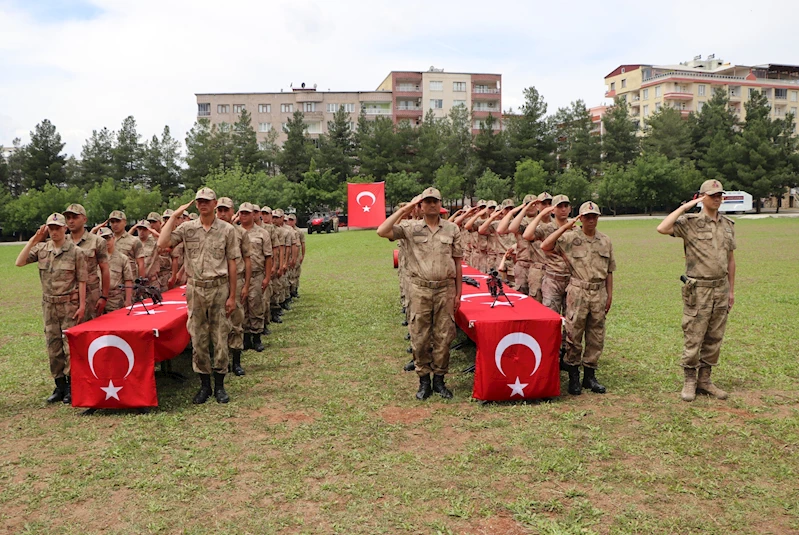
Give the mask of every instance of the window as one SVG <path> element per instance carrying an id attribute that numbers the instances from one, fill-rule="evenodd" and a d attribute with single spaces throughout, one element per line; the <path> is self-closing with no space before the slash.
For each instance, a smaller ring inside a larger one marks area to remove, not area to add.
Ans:
<path id="1" fill-rule="evenodd" d="M 622 79 L 621 82 L 621 88 L 626 88 L 627 84 L 626 83 L 626 79 Z"/>
<path id="2" fill-rule="evenodd" d="M 453 100 L 453 107 L 460 106 L 466 107 L 466 100 Z"/>
<path id="3" fill-rule="evenodd" d="M 281 113 L 293 113 L 293 104 L 281 104 Z"/>
<path id="4" fill-rule="evenodd" d="M 320 122 L 312 122 L 310 123 L 306 123 L 306 128 L 308 133 L 311 134 L 321 134 L 322 132 L 322 123 Z"/>
<path id="5" fill-rule="evenodd" d="M 350 131 L 355 131 L 356 127 L 356 123 L 352 122 L 350 122 L 348 123 Z"/>
<path id="6" fill-rule="evenodd" d="M 303 111 L 306 112 L 315 112 L 316 110 L 316 103 L 314 102 L 306 102 L 303 107 Z"/>
<path id="7" fill-rule="evenodd" d="M 657 98 L 661 97 L 661 86 L 656 86 L 655 89 L 655 98 Z"/>
<path id="8" fill-rule="evenodd" d="M 210 111 L 210 103 L 198 103 L 198 116 L 203 117 L 205 117 L 210 116 L 211 112 Z"/>
<path id="9" fill-rule="evenodd" d="M 704 85 L 698 85 L 698 96 L 705 96 L 706 94 L 706 86 Z"/>
<path id="10" fill-rule="evenodd" d="M 610 85 L 610 91 L 614 91 L 615 89 L 615 82 L 612 82 Z"/>
<path id="11" fill-rule="evenodd" d="M 261 122 L 263 123 L 259 123 L 259 126 L 258 131 L 261 132 L 267 132 L 271 131 L 271 123 L 265 123 Z"/>
<path id="12" fill-rule="evenodd" d="M 791 107 L 791 112 L 790 112 L 793 116 L 795 121 L 797 118 L 797 107 Z"/>
<path id="13" fill-rule="evenodd" d="M 647 117 L 649 113 L 649 105 L 644 105 L 643 108 L 643 117 Z"/>
<path id="14" fill-rule="evenodd" d="M 775 88 L 775 99 L 784 100 L 788 99 L 787 98 L 787 89 L 781 89 L 777 88 L 776 90 Z"/>
<path id="15" fill-rule="evenodd" d="M 431 91 L 443 91 L 443 81 L 430 81 L 429 85 Z"/>
<path id="16" fill-rule="evenodd" d="M 443 99 L 431 99 L 430 102 L 430 108 L 435 109 L 442 109 L 443 107 Z"/>
<path id="17" fill-rule="evenodd" d="M 245 109 L 245 105 L 241 104 L 235 104 L 237 105 L 233 105 L 233 112 L 238 114 L 242 113 Z"/>
<path id="18" fill-rule="evenodd" d="M 466 90 L 466 82 L 453 82 L 453 91 L 456 92 L 465 92 Z"/>
<path id="19" fill-rule="evenodd" d="M 327 106 L 327 112 L 330 113 L 334 113 L 338 111 L 338 105 L 335 103 L 328 103 Z"/>
<path id="20" fill-rule="evenodd" d="M 791 91 L 791 95 L 790 100 L 793 102 L 797 102 L 799 96 L 799 92 L 797 91 Z"/>
<path id="21" fill-rule="evenodd" d="M 643 90 L 643 100 L 648 100 L 649 98 L 649 90 L 648 88 Z"/>
<path id="22" fill-rule="evenodd" d="M 660 104 L 662 103 L 659 102 L 655 103 L 655 110 L 656 112 L 660 110 L 662 105 Z"/>
<path id="23" fill-rule="evenodd" d="M 287 132 L 288 124 L 286 122 L 282 122 L 284 123 L 281 123 L 281 130 L 285 132 Z"/>
<path id="24" fill-rule="evenodd" d="M 697 112 L 701 112 L 706 102 L 700 101 L 698 102 L 697 103 Z"/>
<path id="25" fill-rule="evenodd" d="M 217 113 L 221 114 L 225 114 L 230 113 L 230 105 L 226 104 L 219 104 L 217 107 Z"/>
<path id="26" fill-rule="evenodd" d="M 259 104 L 258 109 L 259 113 L 271 113 L 271 104 Z"/>

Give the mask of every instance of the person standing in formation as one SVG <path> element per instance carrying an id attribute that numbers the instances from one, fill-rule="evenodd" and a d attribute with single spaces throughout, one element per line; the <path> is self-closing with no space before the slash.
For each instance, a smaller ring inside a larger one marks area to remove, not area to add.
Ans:
<path id="1" fill-rule="evenodd" d="M 80 204 L 70 204 L 64 213 L 72 242 L 82 250 L 86 256 L 88 277 L 86 288 L 86 305 L 84 322 L 102 314 L 107 305 L 110 288 L 110 279 L 108 259 L 108 253 L 105 241 L 96 235 L 86 231 L 85 227 L 87 220 L 85 208 Z"/>
<path id="2" fill-rule="evenodd" d="M 245 302 L 245 310 L 244 343 L 245 349 L 253 349 L 258 352 L 263 351 L 264 347 L 260 337 L 265 327 L 265 313 L 264 294 L 270 282 L 272 267 L 272 244 L 269 232 L 255 224 L 256 214 L 260 214 L 251 203 L 245 202 L 239 206 L 239 216 L 242 230 L 247 234 L 250 245 L 252 272 L 248 296 Z"/>
<path id="3" fill-rule="evenodd" d="M 463 227 L 466 231 L 473 233 L 473 257 L 475 257 L 475 263 L 473 267 L 484 273 L 488 271 L 488 246 L 487 235 L 480 234 L 478 230 L 483 224 L 493 213 L 497 206 L 495 201 L 480 200 L 478 203 L 478 209 L 467 221 Z"/>
<path id="4" fill-rule="evenodd" d="M 278 232 L 273 222 L 273 215 L 270 206 L 262 206 L 261 211 L 262 228 L 270 235 L 272 250 L 272 268 L 268 283 L 264 295 L 264 327 L 263 334 L 266 335 L 270 334 L 268 326 L 271 322 L 278 323 L 283 323 L 277 311 L 273 312 L 271 306 L 276 289 L 278 272 L 283 262 L 285 251 Z"/>
<path id="5" fill-rule="evenodd" d="M 290 283 L 290 299 L 299 299 L 298 289 L 302 268 L 302 264 L 304 260 L 306 251 L 306 240 L 305 233 L 296 227 L 296 213 L 292 213 L 288 215 L 287 223 L 291 229 L 295 232 L 299 242 L 297 257 L 294 267 L 291 274 Z"/>
<path id="6" fill-rule="evenodd" d="M 116 243 L 116 249 L 123 255 L 128 257 L 133 272 L 134 278 L 144 276 L 145 271 L 143 247 L 141 241 L 130 234 L 126 230 L 127 219 L 125 213 L 119 210 L 115 210 L 111 212 L 107 221 L 115 235 Z M 91 230 L 95 234 L 104 223 Z"/>
<path id="7" fill-rule="evenodd" d="M 229 224 L 217 218 L 215 212 L 217 203 L 215 192 L 205 186 L 196 193 L 194 200 L 178 208 L 163 229 L 157 245 L 162 248 L 174 247 L 180 243 L 185 243 L 185 264 L 188 280 L 186 294 L 188 309 L 188 321 L 187 325 L 192 342 L 194 371 L 200 376 L 201 387 L 192 402 L 196 404 L 205 403 L 211 394 L 210 378 L 212 371 L 214 376 L 214 394 L 218 403 L 227 403 L 230 399 L 224 387 L 224 381 L 228 368 L 228 337 L 230 330 L 229 317 L 236 308 L 237 260 L 241 255 L 237 242 L 235 229 Z M 192 205 L 196 200 L 201 216 L 174 229 L 174 219 Z M 211 342 L 214 349 L 213 364 L 211 358 Z"/>
<path id="8" fill-rule="evenodd" d="M 463 253 L 461 237 L 458 225 L 440 218 L 441 194 L 436 188 L 428 188 L 407 205 L 396 211 L 376 229 L 379 236 L 392 240 L 403 240 L 409 281 L 411 322 L 410 327 L 411 340 L 416 368 L 420 383 L 416 396 L 420 400 L 426 399 L 434 391 L 446 399 L 452 398 L 452 392 L 446 387 L 444 377 L 448 371 L 450 344 L 455 337 L 456 329 L 454 315 L 460 305 L 462 272 L 461 261 Z M 420 203 L 423 219 L 405 222 L 401 220 Z M 432 386 L 430 378 L 431 371 L 433 375 Z"/>
<path id="9" fill-rule="evenodd" d="M 514 266 L 514 278 L 515 288 L 521 293 L 535 296 L 530 291 L 529 276 L 532 265 L 532 254 L 533 244 L 523 238 L 523 232 L 538 212 L 539 202 L 535 195 L 526 195 L 523 200 L 522 204 L 507 213 L 497 227 L 497 233 L 502 236 L 507 235 L 514 236 L 516 243 L 516 260 Z"/>
<path id="10" fill-rule="evenodd" d="M 497 230 L 499 223 L 497 219 L 501 218 L 514 208 L 512 199 L 506 199 L 502 204 L 499 210 L 495 210 L 487 219 L 483 221 L 478 230 L 478 235 L 486 237 L 487 262 L 486 271 L 499 270 L 501 261 L 506 250 L 505 243 L 501 240 Z"/>
<path id="11" fill-rule="evenodd" d="M 682 327 L 684 334 L 684 346 L 681 364 L 684 371 L 684 384 L 681 394 L 683 400 L 689 402 L 694 400 L 697 392 L 724 400 L 729 394 L 711 382 L 711 369 L 718 364 L 721 346 L 729 313 L 734 305 L 734 292 L 736 268 L 734 253 L 736 247 L 734 223 L 731 219 L 718 213 L 724 192 L 721 182 L 707 179 L 701 186 L 697 197 L 679 207 L 663 220 L 657 228 L 658 233 L 681 238 L 684 246 L 686 270 L 682 291 L 683 299 Z M 700 213 L 686 213 L 701 202 L 703 207 Z"/>
<path id="12" fill-rule="evenodd" d="M 156 240 L 151 234 L 150 222 L 143 220 L 137 223 L 130 229 L 132 234 L 134 230 L 142 246 L 144 265 L 144 270 L 139 272 L 138 276 L 146 281 L 146 285 L 158 287 L 157 275 L 160 266 L 159 261 L 159 252 Z"/>
<path id="13" fill-rule="evenodd" d="M 112 230 L 106 226 L 99 229 L 98 235 L 106 242 L 109 259 L 110 287 L 108 301 L 104 311 L 106 314 L 125 307 L 130 307 L 132 303 L 132 289 L 134 277 L 128 259 L 119 252 L 115 247 L 115 237 Z"/>
<path id="14" fill-rule="evenodd" d="M 163 292 L 169 290 L 169 281 L 171 274 L 171 266 L 172 262 L 171 255 L 171 250 L 168 249 L 163 251 L 158 250 L 158 268 L 156 276 L 159 289 Z M 163 226 L 164 221 L 164 217 L 156 212 L 150 212 L 147 217 L 150 227 L 151 235 L 157 240 Z"/>
<path id="15" fill-rule="evenodd" d="M 16 260 L 15 265 L 21 267 L 36 262 L 38 266 L 42 291 L 42 306 L 44 322 L 44 329 L 51 374 L 55 382 L 55 388 L 51 396 L 46 399 L 48 403 L 62 401 L 66 404 L 72 403 L 69 380 L 70 371 L 69 348 L 64 331 L 84 320 L 86 301 L 86 287 L 88 276 L 86 257 L 79 247 L 66 238 L 66 220 L 63 214 L 53 213 L 24 246 Z M 44 241 L 49 233 L 50 241 Z"/>

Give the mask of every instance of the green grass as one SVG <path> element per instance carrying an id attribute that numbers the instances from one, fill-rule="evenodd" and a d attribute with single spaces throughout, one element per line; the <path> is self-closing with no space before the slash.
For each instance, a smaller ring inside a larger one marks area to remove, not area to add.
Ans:
<path id="1" fill-rule="evenodd" d="M 160 409 L 148 415 L 103 411 L 86 418 L 76 409 L 43 403 L 53 386 L 47 372 L 36 268 L 12 266 L 20 247 L 0 246 L 0 450 L 0 532 L 53 534 L 206 533 L 535 533 L 546 534 L 799 533 L 799 364 L 795 356 L 799 337 L 799 220 L 741 220 L 736 224 L 738 273 L 736 300 L 714 380 L 732 394 L 726 403 L 701 397 L 691 404 L 680 402 L 681 309 L 679 276 L 683 271 L 681 241 L 657 235 L 654 221 L 603 221 L 599 227 L 613 238 L 618 263 L 614 299 L 599 376 L 610 391 L 607 395 L 564 396 L 551 403 L 482 405 L 469 401 L 473 377 L 456 372 L 469 364 L 473 355 L 454 351 L 449 384 L 456 398 L 415 401 L 416 377 L 400 370 L 407 358 L 390 243 L 367 231 L 309 236 L 300 300 L 268 339 L 266 353 L 245 352 L 246 377 L 228 380 L 231 404 L 191 405 L 196 379 L 180 385 L 158 377 Z M 180 356 L 175 367 L 190 374 L 189 359 Z"/>

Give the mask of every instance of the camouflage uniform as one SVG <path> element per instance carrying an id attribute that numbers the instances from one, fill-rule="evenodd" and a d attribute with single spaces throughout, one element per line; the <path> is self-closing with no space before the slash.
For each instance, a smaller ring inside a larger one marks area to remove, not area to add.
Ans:
<path id="1" fill-rule="evenodd" d="M 32 247 L 26 259 L 25 265 L 37 262 L 42 290 L 42 308 L 47 349 L 52 377 L 57 379 L 70 375 L 69 348 L 64 332 L 78 323 L 73 317 L 79 308 L 79 282 L 87 282 L 88 276 L 86 256 L 68 237 L 60 248 L 56 248 L 52 241 L 38 243 Z"/>
<path id="2" fill-rule="evenodd" d="M 541 284 L 542 304 L 559 314 L 566 315 L 565 301 L 566 293 L 570 278 L 571 277 L 569 267 L 565 260 L 559 255 L 555 254 L 547 255 L 544 253 L 546 261 L 544 265 L 544 276 Z M 536 240 L 542 242 L 551 234 L 559 228 L 555 221 L 544 224 L 540 224 L 536 227 L 535 236 Z M 572 231 L 566 231 L 567 234 Z"/>
<path id="3" fill-rule="evenodd" d="M 139 240 L 142 245 L 142 250 L 144 257 L 145 274 L 140 274 L 140 277 L 146 278 L 150 285 L 158 287 L 160 286 L 158 275 L 160 268 L 160 257 L 157 246 L 157 241 L 150 234 L 145 241 Z"/>
<path id="4" fill-rule="evenodd" d="M 128 257 L 134 277 L 145 276 L 139 274 L 138 271 L 137 259 L 146 257 L 141 240 L 131 235 L 126 231 L 115 238 L 116 243 L 115 250 Z"/>
<path id="5" fill-rule="evenodd" d="M 118 286 L 132 284 L 134 277 L 128 259 L 115 249 L 113 254 L 109 255 L 110 287 L 108 299 L 104 312 L 109 313 L 122 308 L 125 306 L 125 300 L 126 290 Z"/>
<path id="6" fill-rule="evenodd" d="M 529 294 L 529 273 L 532 266 L 531 258 L 532 256 L 532 243 L 523 238 L 523 234 L 529 224 L 532 220 L 529 216 L 524 216 L 519 229 L 515 235 L 516 245 L 516 258 L 513 269 L 515 284 L 515 288 L 522 293 Z"/>
<path id="7" fill-rule="evenodd" d="M 99 264 L 108 262 L 108 257 L 107 246 L 104 239 L 96 235 L 89 232 L 84 232 L 80 239 L 75 245 L 79 247 L 86 257 L 86 261 L 88 277 L 86 291 L 84 322 L 94 318 L 96 314 L 96 307 L 102 292 Z"/>
<path id="8" fill-rule="evenodd" d="M 263 223 L 262 227 L 268 234 L 271 241 L 273 261 L 273 270 L 268 284 L 263 297 L 265 315 L 264 320 L 265 326 L 271 323 L 271 307 L 272 299 L 276 291 L 277 282 L 276 281 L 276 271 L 279 266 L 280 258 L 283 246 L 279 234 L 275 225 L 271 223 Z M 271 214 L 271 210 L 267 213 Z"/>
<path id="9" fill-rule="evenodd" d="M 176 260 L 177 273 L 179 273 L 184 264 L 184 244 L 180 243 L 175 247 L 173 247 L 170 253 L 170 257 Z M 175 286 L 181 286 L 187 284 L 187 276 L 184 270 L 182 275 L 178 276 L 175 282 Z"/>
<path id="10" fill-rule="evenodd" d="M 297 284 L 298 280 L 298 274 L 297 272 L 299 264 L 301 252 L 301 247 L 302 241 L 300 237 L 301 233 L 297 228 L 284 223 L 284 227 L 289 231 L 291 238 L 291 242 L 292 250 L 295 246 L 297 249 L 294 267 L 288 268 L 286 279 L 286 287 L 287 293 L 286 298 L 289 299 Z"/>
<path id="11" fill-rule="evenodd" d="M 265 312 L 264 293 L 262 285 L 266 275 L 265 270 L 267 259 L 272 256 L 272 246 L 271 237 L 268 231 L 254 224 L 250 229 L 246 231 L 250 245 L 251 265 L 252 272 L 249 292 L 245 307 L 245 320 L 244 331 L 247 333 L 260 335 L 264 329 L 265 319 Z"/>
<path id="12" fill-rule="evenodd" d="M 232 225 L 235 231 L 236 239 L 236 244 L 239 248 L 240 252 L 240 256 L 236 260 L 237 285 L 236 286 L 236 307 L 229 317 L 231 328 L 228 338 L 228 345 L 229 349 L 244 350 L 244 345 L 245 305 L 241 302 L 240 293 L 246 282 L 246 273 L 245 258 L 251 258 L 251 244 L 249 236 L 245 230 L 237 225 Z M 251 274 L 250 287 L 247 294 L 252 293 L 252 276 Z M 257 291 L 260 292 L 260 286 Z"/>

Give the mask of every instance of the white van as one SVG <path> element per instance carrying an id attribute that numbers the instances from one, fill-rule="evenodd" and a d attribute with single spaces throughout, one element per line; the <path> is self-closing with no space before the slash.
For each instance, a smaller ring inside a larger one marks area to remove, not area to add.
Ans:
<path id="1" fill-rule="evenodd" d="M 723 213 L 743 213 L 753 209 L 753 199 L 751 195 L 743 191 L 726 191 L 723 195 L 721 205 L 719 211 Z M 696 206 L 701 209 L 703 203 L 699 202 Z"/>

